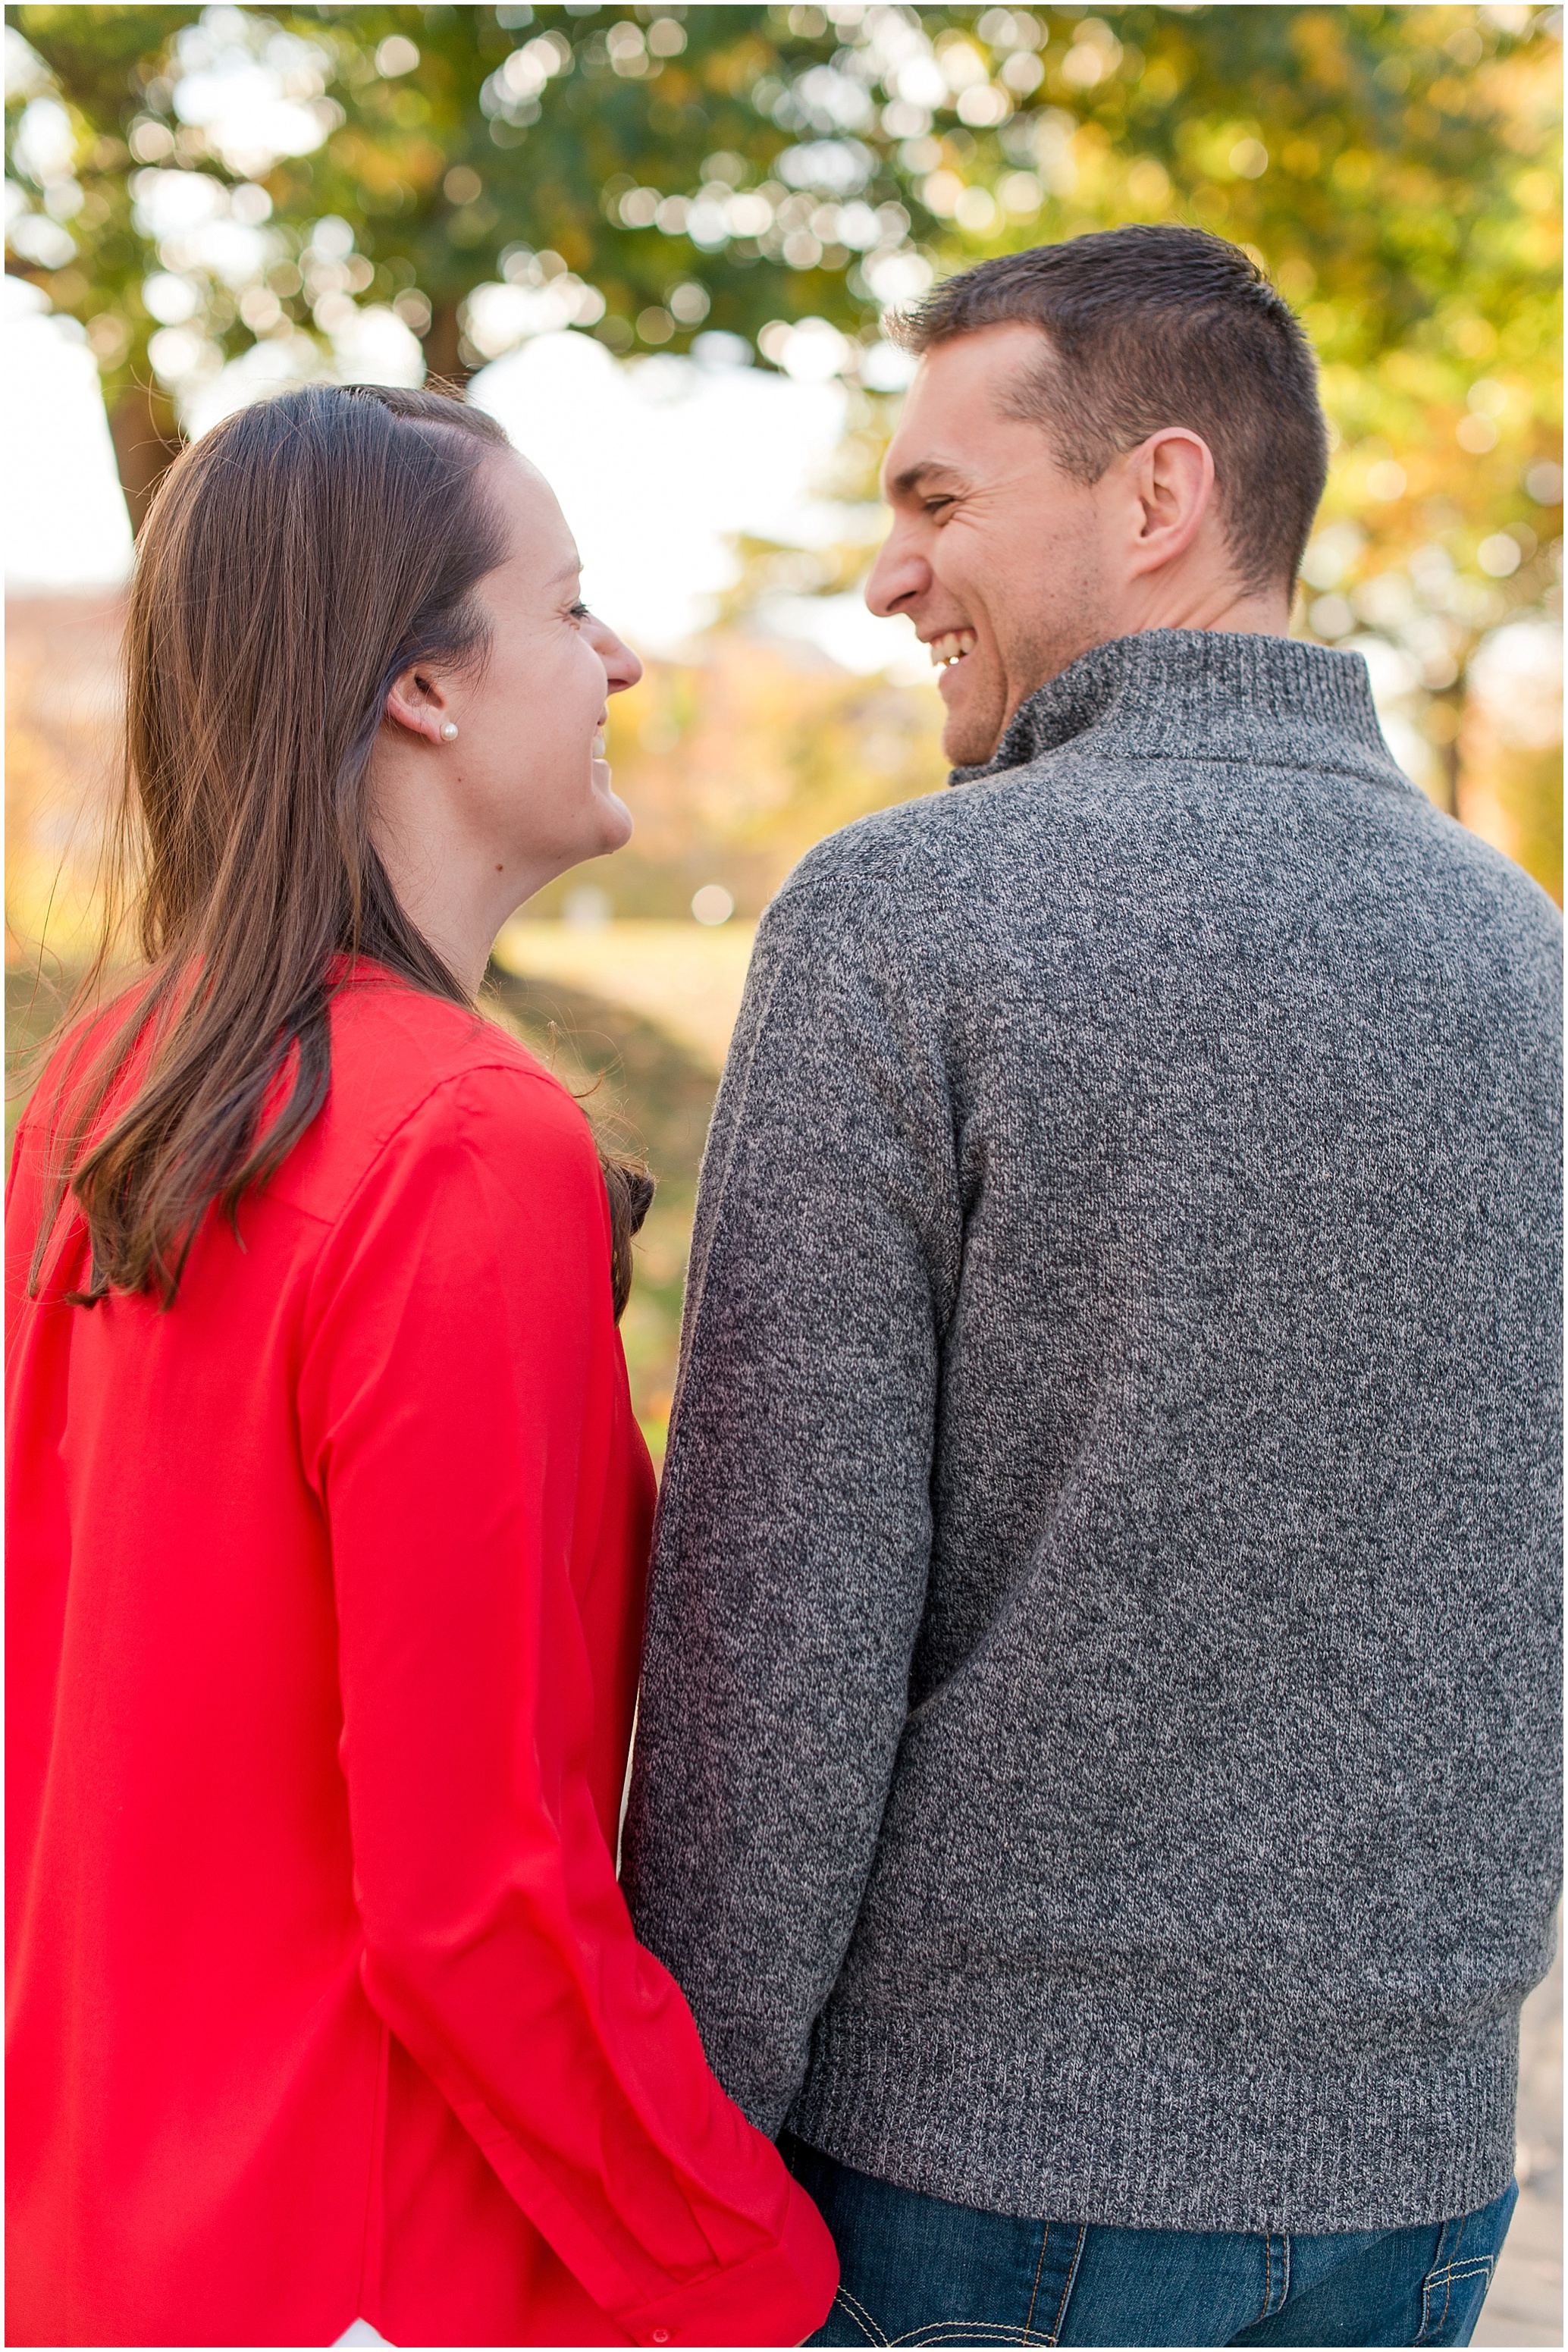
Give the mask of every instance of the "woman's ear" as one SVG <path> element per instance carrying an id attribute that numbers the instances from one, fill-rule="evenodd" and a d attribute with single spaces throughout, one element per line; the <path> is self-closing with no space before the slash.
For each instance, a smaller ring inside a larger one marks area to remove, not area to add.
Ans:
<path id="1" fill-rule="evenodd" d="M 396 725 L 436 744 L 453 740 L 456 734 L 447 696 L 434 672 L 416 666 L 401 674 L 387 692 L 384 716 Z"/>

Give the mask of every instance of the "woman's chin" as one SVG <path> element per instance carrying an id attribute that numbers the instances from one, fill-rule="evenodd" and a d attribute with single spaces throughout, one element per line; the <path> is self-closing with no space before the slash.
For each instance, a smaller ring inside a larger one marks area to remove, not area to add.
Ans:
<path id="1" fill-rule="evenodd" d="M 607 764 L 595 761 L 594 796 L 599 819 L 601 836 L 599 854 L 609 854 L 626 845 L 634 832 L 634 821 L 631 812 L 612 790 Z"/>

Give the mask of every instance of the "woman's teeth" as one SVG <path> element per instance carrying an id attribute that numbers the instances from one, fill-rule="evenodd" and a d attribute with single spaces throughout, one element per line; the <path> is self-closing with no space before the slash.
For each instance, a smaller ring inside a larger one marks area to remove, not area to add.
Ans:
<path id="1" fill-rule="evenodd" d="M 931 642 L 930 650 L 933 665 L 940 667 L 950 666 L 973 651 L 977 641 L 974 634 L 966 629 L 946 633 Z"/>
<path id="2" fill-rule="evenodd" d="M 603 733 L 596 733 L 592 740 L 591 755 L 594 761 L 604 761 L 607 757 L 605 739 Z"/>

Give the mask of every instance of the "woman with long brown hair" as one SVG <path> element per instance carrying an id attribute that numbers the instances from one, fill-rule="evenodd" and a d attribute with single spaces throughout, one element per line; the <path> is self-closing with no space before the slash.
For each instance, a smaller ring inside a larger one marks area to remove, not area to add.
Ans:
<path id="1" fill-rule="evenodd" d="M 50 1061 L 17 1135 L 8 1225 L 8 2341 L 23 2343 L 330 2343 L 359 2319 L 396 2343 L 797 2342 L 828 2307 L 837 2264 L 816 2212 L 710 2075 L 679 1990 L 634 1939 L 615 1875 L 618 1811 L 635 1696 L 652 1486 L 616 1329 L 641 1190 L 634 1171 L 601 1163 L 579 1106 L 474 1005 L 499 923 L 552 875 L 620 845 L 631 828 L 598 753 L 606 696 L 636 682 L 637 659 L 579 601 L 576 551 L 548 488 L 485 416 L 442 395 L 368 388 L 300 390 L 229 418 L 181 457 L 143 529 L 128 625 L 128 833 L 146 969 L 107 1006 L 80 1015 Z"/>

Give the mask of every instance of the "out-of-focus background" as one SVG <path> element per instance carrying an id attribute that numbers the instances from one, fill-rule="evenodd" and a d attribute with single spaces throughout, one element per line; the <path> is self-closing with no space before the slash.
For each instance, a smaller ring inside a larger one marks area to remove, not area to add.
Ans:
<path id="1" fill-rule="evenodd" d="M 178 445 L 242 403 L 300 379 L 462 380 L 554 480 L 584 550 L 591 599 L 649 658 L 645 682 L 613 706 L 609 751 L 638 829 L 629 850 L 564 877 L 510 926 L 497 952 L 498 1006 L 648 1156 L 661 1181 L 626 1330 L 637 1409 L 657 1452 L 668 1413 L 696 1163 L 758 913 L 795 858 L 830 828 L 942 782 L 937 696 L 908 624 L 873 621 L 858 594 L 883 524 L 875 476 L 908 364 L 881 328 L 886 311 L 976 257 L 1131 220 L 1187 219 L 1242 241 L 1299 309 L 1319 351 L 1337 447 L 1295 622 L 1301 633 L 1364 653 L 1394 753 L 1436 801 L 1561 892 L 1558 12 L 1531 6 L 1143 7 L 678 6 L 29 6 L 7 10 L 7 963 L 15 1018 L 37 1034 L 92 930 L 97 845 L 115 761 L 117 640 L 132 530 Z"/>
<path id="2" fill-rule="evenodd" d="M 16 6 L 6 10 L 7 1009 L 14 1045 L 44 1034 L 93 930 L 98 847 L 116 769 L 118 639 L 134 527 L 179 445 L 242 403 L 300 380 L 462 380 L 554 480 L 585 556 L 587 593 L 648 658 L 642 686 L 613 705 L 609 751 L 638 829 L 629 850 L 564 877 L 507 927 L 493 965 L 493 1013 L 552 1060 L 606 1129 L 645 1150 L 660 1181 L 625 1328 L 637 1411 L 657 1454 L 664 1444 L 698 1159 L 759 911 L 811 843 L 867 810 L 941 786 L 940 703 L 908 625 L 873 622 L 858 598 L 882 523 L 875 472 L 908 372 L 884 315 L 973 258 L 1130 220 L 1185 219 L 1241 241 L 1300 311 L 1320 354 L 1335 457 L 1293 624 L 1300 635 L 1363 653 L 1394 752 L 1436 803 L 1561 894 L 1560 11 L 1535 6 Z M 1559 1999 L 1549 1986 L 1529 2011 L 1520 2216 L 1478 2342 L 1561 2342 Z"/>

